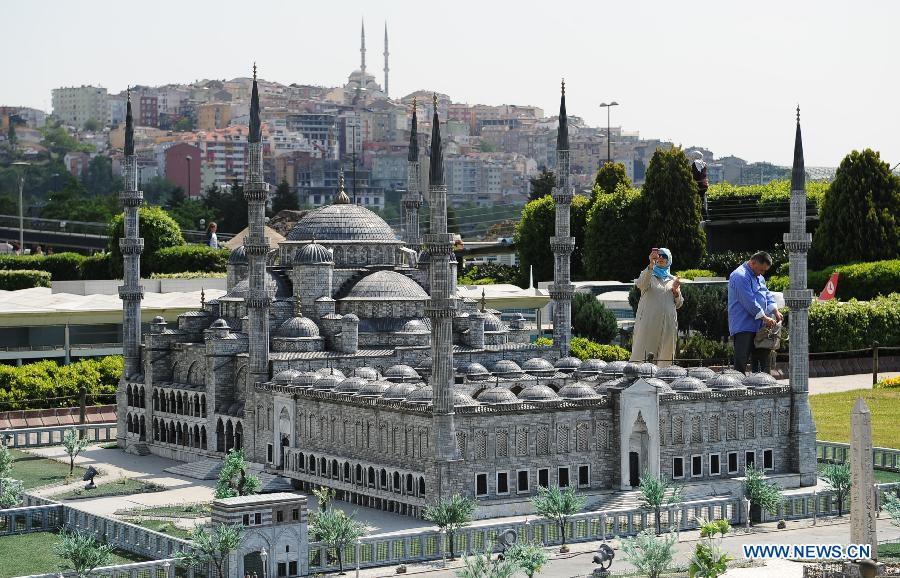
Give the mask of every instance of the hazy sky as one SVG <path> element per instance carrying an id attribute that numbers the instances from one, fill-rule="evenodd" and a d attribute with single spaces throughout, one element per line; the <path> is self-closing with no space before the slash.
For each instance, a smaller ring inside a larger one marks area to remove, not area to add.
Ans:
<path id="1" fill-rule="evenodd" d="M 445 92 L 456 101 L 489 104 L 515 103 L 541 106 L 550 115 L 558 108 L 559 77 L 566 77 L 568 110 L 596 126 L 607 123 L 598 103 L 614 99 L 622 105 L 613 109 L 613 124 L 685 145 L 705 145 L 718 156 L 733 154 L 747 159 L 791 163 L 794 108 L 800 102 L 807 166 L 835 166 L 852 148 L 873 147 L 892 165 L 900 161 L 900 116 L 897 111 L 900 62 L 900 2 L 795 1 L 693 2 L 652 1 L 512 2 L 453 0 L 442 2 L 234 0 L 154 0 L 150 2 L 99 0 L 2 0 L 4 25 L 0 43 L 5 80 L 0 85 L 0 104 L 29 105 L 50 110 L 50 89 L 65 85 L 96 84 L 117 92 L 129 84 L 158 84 L 247 75 L 255 59 L 265 80 L 337 86 L 344 83 L 349 72 L 358 67 L 360 17 L 367 23 L 367 67 L 381 81 L 384 22 L 390 31 L 391 94 L 396 97 L 420 88 Z"/>

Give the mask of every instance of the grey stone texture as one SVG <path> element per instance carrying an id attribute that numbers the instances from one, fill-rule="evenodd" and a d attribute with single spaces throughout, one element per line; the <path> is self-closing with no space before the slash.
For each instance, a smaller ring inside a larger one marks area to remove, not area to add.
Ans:
<path id="1" fill-rule="evenodd" d="M 863 398 L 859 396 L 851 413 L 851 530 L 850 543 L 871 545 L 873 558 L 877 558 L 877 534 L 876 529 L 877 507 L 875 501 L 875 489 L 872 436 L 872 427 L 871 414 Z"/>

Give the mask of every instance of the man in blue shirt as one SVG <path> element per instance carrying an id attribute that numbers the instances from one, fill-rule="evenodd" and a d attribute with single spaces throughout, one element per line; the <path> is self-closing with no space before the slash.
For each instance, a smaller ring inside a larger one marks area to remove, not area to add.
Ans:
<path id="1" fill-rule="evenodd" d="M 729 277 L 728 294 L 728 312 L 729 330 L 733 339 L 735 355 L 735 369 L 744 373 L 748 360 L 751 361 L 751 372 L 770 371 L 770 351 L 766 349 L 759 349 L 754 346 L 755 335 L 763 326 L 772 327 L 782 320 L 782 315 L 778 310 L 774 296 L 767 288 L 763 276 L 772 265 L 772 258 L 767 252 L 757 252 L 747 261 L 733 271 Z"/>

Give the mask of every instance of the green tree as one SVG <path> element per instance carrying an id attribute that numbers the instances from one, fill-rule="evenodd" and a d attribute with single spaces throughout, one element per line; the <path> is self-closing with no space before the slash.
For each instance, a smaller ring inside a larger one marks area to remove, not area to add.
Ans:
<path id="1" fill-rule="evenodd" d="M 681 488 L 670 484 L 667 479 L 647 472 L 641 475 L 639 488 L 641 505 L 642 507 L 653 511 L 655 522 L 654 527 L 657 534 L 661 534 L 661 512 L 664 507 L 679 505 L 682 500 Z M 673 522 L 670 520 L 670 527 Z"/>
<path id="2" fill-rule="evenodd" d="M 564 490 L 557 486 L 549 487 L 540 486 L 538 490 L 538 495 L 531 499 L 532 505 L 536 513 L 552 522 L 556 523 L 561 537 L 561 552 L 567 552 L 568 548 L 566 544 L 568 526 L 570 517 L 580 512 L 586 504 L 586 499 L 576 494 L 575 488 L 569 487 Z"/>
<path id="3" fill-rule="evenodd" d="M 627 175 L 625 167 L 622 163 L 606 162 L 598 170 L 592 192 L 592 198 L 596 198 L 599 193 L 613 194 L 620 185 L 630 189 L 633 185 Z"/>
<path id="4" fill-rule="evenodd" d="M 505 556 L 510 559 L 525 573 L 528 578 L 533 578 L 535 574 L 539 573 L 549 560 L 549 555 L 541 544 L 532 542 L 519 541 L 506 551 Z"/>
<path id="5" fill-rule="evenodd" d="M 14 115 L 10 114 L 8 117 L 8 128 L 7 139 L 9 144 L 14 147 L 18 144 L 18 141 L 16 131 L 16 123 Z"/>
<path id="6" fill-rule="evenodd" d="M 182 132 L 186 132 L 194 130 L 194 122 L 190 117 L 186 116 L 182 116 L 174 123 L 173 128 L 175 131 Z"/>
<path id="7" fill-rule="evenodd" d="M 177 222 L 160 207 L 144 206 L 139 209 L 139 229 L 140 235 L 144 240 L 144 255 L 149 255 L 163 248 L 185 245 L 185 241 Z M 123 216 L 120 212 L 110 221 L 109 228 L 110 238 L 108 248 L 111 255 L 111 264 L 115 275 L 121 275 L 122 269 L 122 256 L 118 241 L 124 236 L 124 221 Z"/>
<path id="8" fill-rule="evenodd" d="M 83 181 L 84 186 L 90 195 L 97 196 L 109 196 L 121 189 L 124 184 L 121 179 L 113 175 L 112 167 L 112 163 L 109 157 L 98 155 L 91 159 L 88 165 Z"/>
<path id="9" fill-rule="evenodd" d="M 681 148 L 676 147 L 668 150 L 660 148 L 656 150 L 647 169 L 645 182 L 642 192 L 646 202 L 648 218 L 646 222 L 646 228 L 654 246 L 669 248 L 673 254 L 673 260 L 682 270 L 696 267 L 705 252 L 706 242 L 706 235 L 701 226 L 701 202 L 696 183 L 693 179 L 687 157 Z"/>
<path id="10" fill-rule="evenodd" d="M 508 557 L 502 559 L 494 558 L 491 554 L 489 549 L 484 552 L 471 556 L 464 557 L 464 566 L 455 572 L 458 578 L 512 578 L 520 568 L 516 560 Z"/>
<path id="11" fill-rule="evenodd" d="M 220 523 L 211 529 L 204 525 L 196 525 L 191 533 L 192 550 L 188 551 L 178 551 L 176 556 L 183 565 L 191 567 L 207 564 L 215 568 L 217 578 L 226 578 L 226 572 L 228 559 L 231 553 L 239 547 L 243 538 L 244 531 L 241 526 Z"/>
<path id="12" fill-rule="evenodd" d="M 83 128 L 87 132 L 97 132 L 101 130 L 102 126 L 100 122 L 95 119 L 91 118 L 84 122 Z"/>
<path id="13" fill-rule="evenodd" d="M 247 209 L 247 204 L 243 194 L 243 189 L 240 184 L 235 184 L 226 190 L 216 187 L 207 188 L 206 199 L 207 205 L 218 218 L 219 232 L 238 233 L 247 227 L 248 220 Z"/>
<path id="14" fill-rule="evenodd" d="M 538 200 L 545 196 L 552 194 L 552 190 L 556 185 L 555 173 L 543 166 L 540 173 L 536 176 L 530 178 L 530 188 L 529 201 Z"/>
<path id="15" fill-rule="evenodd" d="M 896 526 L 900 526 L 900 498 L 890 493 L 884 493 L 884 499 L 883 508 L 888 514 L 891 520 L 891 523 Z"/>
<path id="16" fill-rule="evenodd" d="M 296 194 L 291 191 L 288 182 L 284 179 L 282 179 L 277 188 L 272 200 L 272 212 L 276 214 L 282 210 L 299 210 L 299 200 Z"/>
<path id="17" fill-rule="evenodd" d="M 572 330 L 574 334 L 604 344 L 610 343 L 618 334 L 618 326 L 615 315 L 609 310 L 592 294 L 576 292 L 572 300 Z"/>
<path id="18" fill-rule="evenodd" d="M 334 549 L 339 566 L 339 574 L 344 575 L 344 553 L 347 548 L 354 546 L 358 538 L 364 535 L 366 530 L 365 526 L 351 515 L 347 514 L 340 510 L 334 509 L 327 509 L 320 512 L 310 514 L 310 532 L 315 539 L 323 542 L 329 547 Z"/>
<path id="19" fill-rule="evenodd" d="M 63 530 L 60 534 L 59 540 L 53 545 L 53 552 L 67 563 L 61 566 L 60 570 L 71 570 L 80 578 L 87 578 L 97 568 L 112 564 L 112 553 L 114 549 L 112 545 L 99 543 L 93 536 L 76 531 Z"/>
<path id="20" fill-rule="evenodd" d="M 776 483 L 764 481 L 764 470 L 751 466 L 746 469 L 746 475 L 744 483 L 744 492 L 745 496 L 750 502 L 751 511 L 755 508 L 759 508 L 761 513 L 764 511 L 775 511 L 781 503 L 782 499 L 780 487 Z M 751 524 L 755 522 L 754 517 L 751 513 Z"/>
<path id="21" fill-rule="evenodd" d="M 838 517 L 842 516 L 844 503 L 848 497 L 851 489 L 851 481 L 852 477 L 849 463 L 841 463 L 839 464 L 826 464 L 820 475 L 829 485 L 832 489 L 837 500 L 838 506 Z"/>
<path id="22" fill-rule="evenodd" d="M 555 235 L 555 204 L 551 196 L 544 196 L 525 205 L 514 238 L 520 262 L 519 284 L 526 287 L 529 279 L 529 270 L 533 266 L 535 283 L 552 279 L 554 259 L 550 246 L 550 238 Z M 575 239 L 575 248 L 570 260 L 572 278 L 577 280 L 583 277 L 582 254 L 585 241 L 585 224 L 591 200 L 581 195 L 575 195 L 572 200 L 570 216 L 571 234 Z"/>
<path id="23" fill-rule="evenodd" d="M 69 474 L 71 476 L 74 470 L 74 459 L 89 445 L 90 441 L 87 437 L 82 437 L 74 427 L 67 430 L 63 436 L 62 443 L 64 449 L 69 458 L 70 471 Z"/>
<path id="24" fill-rule="evenodd" d="M 722 550 L 719 536 L 724 537 L 732 528 L 727 521 L 722 519 L 710 521 L 700 519 L 700 533 L 701 541 L 697 543 L 688 566 L 689 578 L 716 578 L 724 574 L 727 570 L 727 564 L 731 557 Z"/>
<path id="25" fill-rule="evenodd" d="M 155 176 L 141 183 L 140 188 L 143 191 L 145 200 L 147 204 L 156 204 L 161 205 L 169 202 L 173 195 L 175 190 L 178 186 L 158 176 Z"/>
<path id="26" fill-rule="evenodd" d="M 0 478 L 8 478 L 12 476 L 12 467 L 13 459 L 11 453 L 4 443 L 0 439 Z"/>
<path id="27" fill-rule="evenodd" d="M 812 264 L 816 267 L 860 261 L 873 261 L 896 258 L 900 251 L 900 178 L 892 174 L 888 163 L 881 160 L 880 153 L 866 148 L 863 152 L 853 151 L 843 159 L 835 174 L 835 178 L 824 196 L 820 210 L 820 221 L 814 237 L 811 258 Z"/>
<path id="28" fill-rule="evenodd" d="M 41 144 L 47 148 L 51 155 L 57 157 L 61 157 L 70 152 L 94 152 L 94 146 L 87 144 L 83 144 L 77 141 L 64 127 L 58 125 L 56 126 L 48 126 L 40 130 L 43 138 Z"/>
<path id="29" fill-rule="evenodd" d="M 636 537 L 623 540 L 621 546 L 627 561 L 633 565 L 640 573 L 652 578 L 658 578 L 671 566 L 675 552 L 675 545 L 678 539 L 678 535 L 674 533 L 669 533 L 665 536 L 657 537 L 652 530 L 648 528 L 639 533 Z"/>
<path id="30" fill-rule="evenodd" d="M 433 506 L 427 506 L 423 514 L 424 519 L 433 523 L 442 531 L 446 530 L 451 560 L 455 555 L 455 545 L 454 540 L 456 531 L 471 524 L 476 506 L 475 501 L 455 493 L 450 499 L 439 498 Z"/>
<path id="31" fill-rule="evenodd" d="M 215 491 L 215 499 L 257 494 L 261 486 L 259 478 L 252 474 L 247 474 L 247 465 L 243 450 L 237 450 L 231 449 L 223 460 L 223 465 L 220 471 Z"/>
<path id="32" fill-rule="evenodd" d="M 312 491 L 317 500 L 320 512 L 324 512 L 327 510 L 330 503 L 334 498 L 336 494 L 335 490 L 332 489 L 325 486 L 320 486 L 318 489 L 314 488 Z"/>
<path id="33" fill-rule="evenodd" d="M 651 245 L 646 228 L 647 218 L 645 199 L 637 189 L 629 188 L 622 185 L 609 195 L 598 195 L 587 213 L 584 239 L 583 268 L 586 278 L 593 279 L 632 281 L 646 265 Z"/>
<path id="34" fill-rule="evenodd" d="M 0 440 L 0 509 L 10 508 L 19 504 L 22 491 L 22 483 L 12 478 L 12 456 L 8 448 Z"/>

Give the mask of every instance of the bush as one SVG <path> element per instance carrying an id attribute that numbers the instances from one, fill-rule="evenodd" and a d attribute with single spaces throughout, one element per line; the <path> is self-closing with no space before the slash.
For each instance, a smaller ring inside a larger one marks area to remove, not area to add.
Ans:
<path id="1" fill-rule="evenodd" d="M 616 191 L 619 186 L 624 185 L 627 189 L 633 186 L 628 176 L 624 164 L 613 162 L 605 162 L 599 169 L 595 177 L 595 182 L 592 191 L 592 199 L 595 199 L 597 195 L 603 193 L 610 194 Z"/>
<path id="2" fill-rule="evenodd" d="M 754 202 L 762 209 L 766 209 L 775 204 L 782 205 L 790 200 L 791 179 L 777 179 L 762 185 L 736 185 L 725 182 L 710 185 L 707 194 L 707 198 L 710 205 L 719 202 L 732 202 L 736 200 L 743 200 Z M 821 205 L 821 202 L 829 188 L 829 184 L 824 182 L 807 182 L 806 187 L 807 199 Z"/>
<path id="3" fill-rule="evenodd" d="M 682 279 L 686 279 L 693 280 L 699 277 L 715 277 L 718 275 L 713 271 L 705 269 L 688 269 L 681 271 L 676 271 L 674 274 Z"/>
<path id="4" fill-rule="evenodd" d="M 0 290 L 8 291 L 12 291 L 37 287 L 51 287 L 51 274 L 45 271 L 31 270 L 0 270 Z"/>
<path id="5" fill-rule="evenodd" d="M 695 332 L 684 338 L 679 340 L 676 355 L 676 359 L 715 361 L 725 361 L 733 359 L 734 352 L 733 347 L 730 342 L 710 339 L 699 333 Z"/>
<path id="6" fill-rule="evenodd" d="M 618 334 L 618 326 L 615 315 L 610 311 L 590 293 L 575 293 L 571 304 L 572 330 L 575 335 L 583 337 L 602 343 L 610 343 Z"/>
<path id="7" fill-rule="evenodd" d="M 647 218 L 644 200 L 638 189 L 619 187 L 614 193 L 598 195 L 595 201 L 588 211 L 585 230 L 584 269 L 587 278 L 601 280 L 632 281 L 646 265 L 651 245 L 647 239 L 645 227 L 638 225 L 647 222 Z M 552 257 L 549 262 L 552 266 Z"/>
<path id="8" fill-rule="evenodd" d="M 99 280 L 112 279 L 111 253 L 101 253 L 87 257 L 81 262 L 80 269 L 80 278 L 86 280 Z"/>
<path id="9" fill-rule="evenodd" d="M 881 295 L 887 295 L 893 293 L 900 293 L 900 260 L 879 261 L 833 266 L 816 271 L 810 270 L 807 274 L 807 286 L 817 294 L 824 288 L 833 272 L 839 272 L 838 285 L 836 295 L 839 299 L 844 300 L 856 299 L 861 300 L 869 300 Z M 782 291 L 789 286 L 788 267 L 784 265 L 779 271 L 782 275 L 774 276 L 769 280 L 769 289 Z"/>
<path id="10" fill-rule="evenodd" d="M 114 394 L 123 370 L 123 358 L 119 356 L 110 356 L 105 358 L 84 360 L 61 366 L 53 361 L 42 361 L 18 366 L 0 365 L 0 409 L 4 410 L 75 406 L 78 402 L 79 388 L 84 385 L 89 396 Z M 71 396 L 65 400 L 49 399 L 65 396 Z"/>
<path id="11" fill-rule="evenodd" d="M 150 278 L 153 279 L 192 279 L 215 278 L 225 278 L 227 273 L 215 272 L 193 271 L 188 272 L 170 273 L 153 273 Z"/>
<path id="12" fill-rule="evenodd" d="M 711 253 L 707 254 L 700 260 L 699 267 L 704 269 L 713 271 L 719 275 L 728 278 L 735 269 L 749 259 L 753 252 L 746 252 L 724 251 L 726 252 Z M 773 264 L 769 271 L 769 274 L 777 273 L 782 275 L 782 269 L 788 264 L 788 255 L 783 245 L 779 244 L 773 248 L 765 250 L 772 256 Z"/>
<path id="13" fill-rule="evenodd" d="M 895 293 L 866 302 L 852 300 L 848 302 L 828 301 L 822 302 L 814 301 L 809 311 L 809 344 L 811 352 L 843 351 L 869 348 L 876 339 L 882 347 L 900 347 L 900 294 Z"/>
<path id="14" fill-rule="evenodd" d="M 874 388 L 879 389 L 885 389 L 900 388 L 900 377 L 894 377 L 882 380 L 875 384 Z"/>
<path id="15" fill-rule="evenodd" d="M 80 279 L 80 265 L 85 256 L 71 252 L 64 252 L 52 255 L 8 255 L 0 256 L 0 270 L 39 270 L 49 272 L 53 280 L 59 281 L 74 280 Z"/>
<path id="16" fill-rule="evenodd" d="M 493 263 L 480 263 L 464 266 L 459 275 L 458 283 L 466 285 L 495 284 L 495 283 L 506 284 L 518 284 L 520 272 L 518 267 Z"/>
<path id="17" fill-rule="evenodd" d="M 161 207 L 146 206 L 139 209 L 139 234 L 144 240 L 144 255 L 149 256 L 164 248 L 186 245 L 179 226 Z M 109 241 L 110 263 L 112 274 L 117 278 L 122 275 L 122 256 L 119 245 L 119 241 L 124 235 L 124 221 L 122 213 L 118 215 L 111 220 L 109 225 L 110 237 Z"/>
<path id="18" fill-rule="evenodd" d="M 571 355 L 576 357 L 583 361 L 589 359 L 601 359 L 608 362 L 615 361 L 627 361 L 630 357 L 630 352 L 620 346 L 599 344 L 582 337 L 573 337 L 570 344 L 570 349 Z M 536 344 L 540 345 L 553 346 L 552 338 L 537 338 Z"/>
<path id="19" fill-rule="evenodd" d="M 166 247 L 148 255 L 146 272 L 159 273 L 178 273 L 187 271 L 208 272 L 225 272 L 228 258 L 230 251 L 226 249 L 214 249 L 205 245 L 182 245 L 171 247 Z"/>

